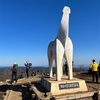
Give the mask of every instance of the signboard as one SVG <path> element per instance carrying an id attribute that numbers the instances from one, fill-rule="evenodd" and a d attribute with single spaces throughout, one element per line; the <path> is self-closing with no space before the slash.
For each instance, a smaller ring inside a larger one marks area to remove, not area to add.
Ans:
<path id="1" fill-rule="evenodd" d="M 73 82 L 75 83 L 67 83 L 59 84 L 59 88 L 60 90 L 63 89 L 68 89 L 75 88 L 79 88 L 79 83 L 77 82 Z"/>

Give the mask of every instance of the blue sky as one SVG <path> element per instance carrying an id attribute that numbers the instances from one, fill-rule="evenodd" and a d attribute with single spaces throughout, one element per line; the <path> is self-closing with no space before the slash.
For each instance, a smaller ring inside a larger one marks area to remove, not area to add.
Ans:
<path id="1" fill-rule="evenodd" d="M 83 64 L 84 65 L 88 65 L 90 64 L 92 59 L 95 59 L 98 63 L 100 59 L 100 0 L 0 0 L 0 66 L 10 66 L 14 63 L 12 62 L 16 62 L 20 65 L 23 65 L 26 60 L 28 60 L 32 62 L 33 66 L 48 66 L 47 52 L 48 44 L 49 44 L 51 40 L 55 39 L 58 33 L 58 30 L 60 23 L 62 15 L 62 10 L 64 6 L 69 6 L 71 10 L 69 25 L 69 36 L 71 39 L 73 43 L 74 48 L 73 52 L 73 56 L 74 64 L 79 65 Z"/>

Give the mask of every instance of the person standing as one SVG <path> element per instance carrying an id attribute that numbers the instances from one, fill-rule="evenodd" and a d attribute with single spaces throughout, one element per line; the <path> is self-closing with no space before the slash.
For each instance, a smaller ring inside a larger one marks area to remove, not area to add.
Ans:
<path id="1" fill-rule="evenodd" d="M 32 65 L 31 62 L 30 64 L 28 60 L 27 60 L 24 65 L 25 65 L 26 69 L 26 71 L 27 79 L 29 76 L 29 70 Z"/>
<path id="2" fill-rule="evenodd" d="M 92 72 L 92 76 L 93 82 L 95 77 L 96 79 L 96 83 L 98 83 L 98 65 L 94 59 L 92 61 L 92 65 L 91 63 L 90 68 Z"/>
<path id="3" fill-rule="evenodd" d="M 17 84 L 17 74 L 18 64 L 16 63 L 14 63 L 11 69 L 12 73 L 12 78 L 11 83 L 15 81 L 16 81 Z"/>
<path id="4" fill-rule="evenodd" d="M 64 66 L 65 68 L 65 72 L 67 76 L 68 74 L 68 67 L 67 62 L 65 62 Z"/>
<path id="5" fill-rule="evenodd" d="M 99 78 L 100 76 L 100 60 L 99 62 L 98 70 L 99 74 Z"/>

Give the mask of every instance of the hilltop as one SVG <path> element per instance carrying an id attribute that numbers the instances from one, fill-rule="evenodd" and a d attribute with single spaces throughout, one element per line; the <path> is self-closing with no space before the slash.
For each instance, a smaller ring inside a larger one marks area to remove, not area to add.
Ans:
<path id="1" fill-rule="evenodd" d="M 45 75 L 37 75 L 35 76 L 30 76 L 29 78 L 25 78 L 25 77 L 21 79 L 18 79 L 18 80 L 17 84 L 14 84 L 14 83 L 11 85 L 9 84 L 10 80 L 7 80 L 1 83 L 0 86 L 0 100 L 4 100 L 2 99 L 7 100 L 37 100 L 42 97 L 46 99 L 44 100 L 54 100 L 53 98 L 56 98 L 54 99 L 57 100 L 57 98 L 64 98 L 71 95 L 72 94 L 64 94 L 59 96 L 51 96 L 47 90 L 41 86 L 39 82 L 40 82 L 41 78 L 42 77 Z M 75 72 L 74 75 L 74 77 L 81 78 L 79 79 L 84 79 L 86 82 L 87 88 L 88 86 L 88 91 L 87 93 L 89 96 L 88 92 L 94 94 L 92 96 L 90 96 L 86 98 L 76 99 L 79 100 L 96 100 L 98 99 L 93 99 L 93 96 L 95 94 L 92 93 L 95 93 L 95 91 L 100 91 L 100 76 L 99 79 L 99 84 L 96 83 L 91 81 L 92 79 L 91 75 L 87 73 L 85 73 Z M 37 96 L 35 95 L 34 90 L 38 93 Z M 81 94 L 79 93 L 75 94 L 72 95 L 76 95 L 74 96 L 78 95 L 77 96 Z M 52 97 L 52 99 L 50 99 L 51 97 Z M 81 95 L 82 97 L 82 94 Z M 100 96 L 99 97 L 100 99 Z M 7 99 L 4 99 L 5 98 Z"/>

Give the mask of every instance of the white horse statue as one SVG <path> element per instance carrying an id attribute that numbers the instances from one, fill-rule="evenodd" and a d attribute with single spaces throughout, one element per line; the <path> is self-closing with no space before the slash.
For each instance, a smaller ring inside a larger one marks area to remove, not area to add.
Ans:
<path id="1" fill-rule="evenodd" d="M 62 13 L 63 11 L 61 22 L 58 33 L 58 35 L 54 41 L 51 41 L 48 47 L 48 57 L 50 72 L 50 77 L 52 77 L 52 67 L 53 61 L 55 58 L 56 73 L 56 81 L 62 80 L 61 79 L 61 78 L 63 74 L 62 67 L 63 63 L 63 59 L 64 57 L 66 61 L 68 66 L 68 78 L 69 80 L 73 79 L 72 66 L 73 50 L 73 45 L 71 40 L 68 36 L 69 28 L 69 20 L 70 8 L 66 6 L 64 7 Z"/>

